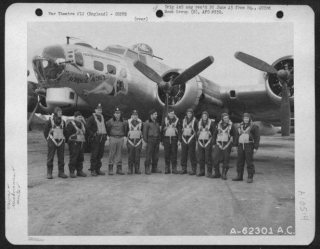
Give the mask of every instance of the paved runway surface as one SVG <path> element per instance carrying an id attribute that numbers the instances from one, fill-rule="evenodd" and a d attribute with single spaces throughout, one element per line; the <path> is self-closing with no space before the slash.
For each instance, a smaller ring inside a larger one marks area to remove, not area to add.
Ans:
<path id="1" fill-rule="evenodd" d="M 90 159 L 90 154 L 85 154 L 84 172 L 89 175 L 85 178 L 78 177 L 64 179 L 58 178 L 57 157 L 54 161 L 53 180 L 46 179 L 46 160 L 47 146 L 42 132 L 28 132 L 28 235 L 67 235 L 71 236 L 82 235 L 95 235 L 99 236 L 118 235 L 122 236 L 147 235 L 225 235 L 246 233 L 263 234 L 287 234 L 295 232 L 294 181 L 294 136 L 285 139 L 278 135 L 271 137 L 261 137 L 261 145 L 254 159 L 256 170 L 253 184 L 248 184 L 246 170 L 243 182 L 235 182 L 230 179 L 236 176 L 236 152 L 232 153 L 228 180 L 214 179 L 185 175 L 177 175 L 153 174 L 149 176 L 144 174 L 145 148 L 142 152 L 141 165 L 143 175 L 121 175 L 91 177 L 88 170 Z M 102 171 L 107 172 L 109 146 L 106 146 L 103 162 Z M 159 168 L 164 171 L 164 152 L 161 146 Z M 68 165 L 69 157 L 68 145 L 65 154 L 65 171 L 69 175 Z M 127 174 L 127 151 L 125 146 L 123 152 L 124 170 Z M 180 147 L 178 158 L 180 163 Z M 190 162 L 187 169 L 190 170 Z M 178 165 L 179 171 L 182 166 Z"/>

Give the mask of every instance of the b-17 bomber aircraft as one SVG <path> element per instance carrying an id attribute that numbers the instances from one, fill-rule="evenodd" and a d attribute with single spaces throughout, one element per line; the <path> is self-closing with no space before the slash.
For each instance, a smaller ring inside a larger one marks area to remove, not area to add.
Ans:
<path id="1" fill-rule="evenodd" d="M 270 65 L 259 59 L 242 52 L 236 52 L 235 58 L 248 65 L 264 72 L 257 84 L 232 87 L 224 87 L 199 75 L 202 71 L 207 69 L 215 60 L 211 55 L 184 70 L 179 68 L 172 68 L 159 61 L 153 53 L 152 48 L 146 44 L 140 43 L 129 48 L 117 45 L 109 45 L 103 51 L 93 47 L 85 42 L 69 43 L 70 37 L 67 37 L 67 43 L 62 45 L 53 45 L 47 46 L 35 52 L 32 63 L 39 86 L 34 91 L 41 109 L 48 113 L 52 113 L 54 108 L 58 106 L 62 108 L 64 115 L 73 115 L 74 111 L 79 110 L 86 116 L 90 116 L 99 102 L 103 108 L 103 114 L 107 117 L 111 117 L 116 106 L 122 109 L 124 117 L 129 117 L 132 110 L 139 110 L 139 117 L 143 120 L 148 119 L 148 110 L 155 109 L 164 117 L 169 106 L 174 109 L 178 117 L 182 117 L 188 108 L 194 109 L 195 114 L 199 117 L 204 110 L 208 111 L 210 118 L 219 120 L 222 112 L 228 112 L 232 121 L 236 123 L 241 122 L 242 115 L 246 112 L 250 113 L 259 127 L 261 135 L 272 135 L 280 131 L 275 126 L 281 125 L 282 136 L 288 136 L 290 132 L 290 122 L 293 115 L 294 99 L 294 85 L 293 56 L 289 55 L 278 59 Z"/>

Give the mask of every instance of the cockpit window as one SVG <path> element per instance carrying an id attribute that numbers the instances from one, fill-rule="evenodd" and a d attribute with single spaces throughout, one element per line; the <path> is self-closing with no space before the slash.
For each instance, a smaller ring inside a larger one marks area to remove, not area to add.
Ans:
<path id="1" fill-rule="evenodd" d="M 82 66 L 83 66 L 83 57 L 81 53 L 76 51 L 75 54 L 75 60 L 77 65 Z"/>
<path id="2" fill-rule="evenodd" d="M 126 56 L 130 59 L 135 60 L 133 61 L 138 60 L 138 56 L 137 53 L 131 52 L 133 51 L 128 50 L 126 54 Z"/>
<path id="3" fill-rule="evenodd" d="M 107 47 L 105 50 L 105 51 L 118 54 L 123 55 L 125 51 L 125 49 L 121 48 Z"/>

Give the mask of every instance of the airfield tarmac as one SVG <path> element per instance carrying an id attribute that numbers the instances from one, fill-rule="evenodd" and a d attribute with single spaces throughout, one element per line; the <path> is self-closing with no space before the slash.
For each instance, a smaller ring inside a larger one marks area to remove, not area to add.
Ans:
<path id="1" fill-rule="evenodd" d="M 253 184 L 247 184 L 247 171 L 242 182 L 235 182 L 230 179 L 236 176 L 236 152 L 231 153 L 230 168 L 227 181 L 186 175 L 160 174 L 144 175 L 144 169 L 145 149 L 142 150 L 141 167 L 142 175 L 121 175 L 91 177 L 88 170 L 90 159 L 90 154 L 85 154 L 84 171 L 88 176 L 84 178 L 80 177 L 63 179 L 57 177 L 58 171 L 56 156 L 54 161 L 53 180 L 46 179 L 46 163 L 47 145 L 42 133 L 38 131 L 28 132 L 28 236 L 76 236 L 80 235 L 89 236 L 134 236 L 161 235 L 165 236 L 176 235 L 231 235 L 236 231 L 239 235 L 247 230 L 262 235 L 262 231 L 272 231 L 273 235 L 288 235 L 295 232 L 294 179 L 294 135 L 285 139 L 278 135 L 271 137 L 261 137 L 260 148 L 254 158 L 256 172 Z M 103 161 L 102 171 L 107 172 L 109 146 L 107 142 Z M 164 150 L 160 145 L 160 154 L 159 167 L 164 173 Z M 123 147 L 123 171 L 127 173 L 127 148 Z M 69 177 L 68 165 L 69 157 L 68 145 L 65 151 L 65 171 Z M 179 147 L 178 163 L 181 151 Z M 187 169 L 190 170 L 190 162 Z M 182 166 L 178 165 L 178 171 Z"/>

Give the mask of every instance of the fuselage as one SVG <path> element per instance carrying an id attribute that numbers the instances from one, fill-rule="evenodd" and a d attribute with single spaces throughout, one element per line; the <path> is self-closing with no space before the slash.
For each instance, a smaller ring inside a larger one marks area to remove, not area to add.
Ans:
<path id="1" fill-rule="evenodd" d="M 111 117 L 116 106 L 121 109 L 125 117 L 129 117 L 132 110 L 138 110 L 140 118 L 147 119 L 149 110 L 156 109 L 161 114 L 164 107 L 163 94 L 156 83 L 149 79 L 133 66 L 133 62 L 139 60 L 157 72 L 165 80 L 169 81 L 171 77 L 176 77 L 183 70 L 169 67 L 153 57 L 152 49 L 144 44 L 138 44 L 130 48 L 114 45 L 109 46 L 104 50 L 95 49 L 87 44 L 79 43 L 77 44 L 69 44 L 48 46 L 36 52 L 33 62 L 33 67 L 40 86 L 46 89 L 45 98 L 40 97 L 40 105 L 46 112 L 52 113 L 55 106 L 61 107 L 66 115 L 73 115 L 75 110 L 79 110 L 90 115 L 98 104 L 102 105 L 104 115 Z M 257 120 L 264 121 L 272 120 L 277 123 L 280 119 L 279 106 L 280 97 L 274 95 L 268 86 L 266 79 L 261 73 L 262 84 L 250 85 L 238 87 L 223 87 L 198 75 L 191 79 L 186 83 L 172 89 L 169 104 L 176 112 L 179 117 L 183 116 L 188 108 L 193 108 L 196 114 L 200 115 L 202 111 L 207 110 L 211 118 L 220 119 L 221 112 L 228 112 L 233 121 L 240 122 L 242 114 L 246 112 L 254 114 Z M 293 96 L 291 100 L 293 106 Z M 291 59 L 291 57 L 284 58 Z"/>
<path id="2" fill-rule="evenodd" d="M 67 112 L 77 109 L 84 109 L 92 112 L 99 103 L 103 106 L 103 113 L 108 116 L 112 116 L 112 111 L 116 106 L 120 108 L 125 116 L 135 109 L 140 111 L 142 117 L 147 117 L 148 110 L 155 109 L 161 113 L 164 105 L 160 98 L 157 84 L 147 78 L 136 69 L 133 65 L 134 60 L 139 60 L 151 67 L 160 75 L 172 69 L 168 66 L 155 59 L 148 54 L 140 53 L 127 48 L 115 45 L 108 47 L 103 51 L 92 48 L 85 44 L 79 45 L 74 45 L 67 44 L 63 45 L 55 45 L 46 47 L 35 56 L 33 60 L 33 65 L 36 76 L 41 87 L 45 88 L 47 93 L 46 103 L 42 102 L 42 107 L 52 113 L 54 106 L 59 106 Z M 74 97 L 77 98 L 77 103 L 68 105 L 68 101 L 63 101 L 60 95 L 72 95 L 68 98 Z M 197 87 L 189 90 L 197 90 L 198 84 L 196 79 L 191 79 L 189 88 L 192 88 L 192 84 Z M 178 111 L 183 112 L 192 106 L 186 106 L 182 109 L 178 107 Z M 221 88 L 217 85 L 212 83 L 217 89 Z"/>

